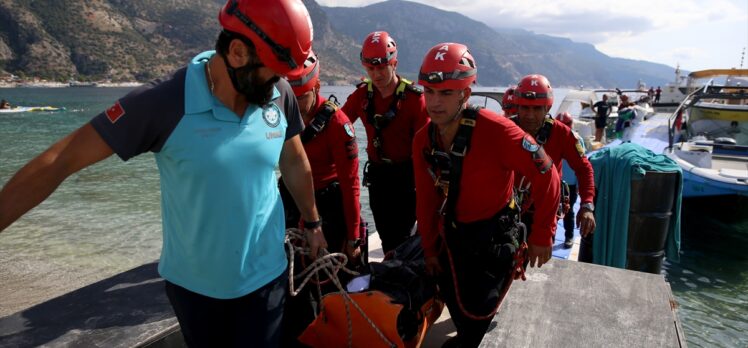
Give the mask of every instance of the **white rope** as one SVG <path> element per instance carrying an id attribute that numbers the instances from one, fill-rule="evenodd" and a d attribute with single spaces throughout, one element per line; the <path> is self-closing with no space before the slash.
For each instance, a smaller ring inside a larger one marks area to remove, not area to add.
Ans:
<path id="1" fill-rule="evenodd" d="M 294 260 L 296 255 L 307 256 L 311 254 L 310 250 L 306 244 L 306 238 L 304 233 L 298 229 L 293 228 L 286 231 L 285 244 L 288 251 L 289 263 L 289 287 L 291 296 L 297 296 L 313 276 L 316 276 L 318 281 L 318 291 L 321 305 L 321 290 L 319 287 L 319 272 L 322 271 L 334 284 L 344 299 L 344 303 L 346 312 L 348 331 L 348 347 L 352 347 L 353 336 L 353 331 L 351 315 L 349 306 L 352 305 L 356 309 L 375 331 L 386 344 L 391 347 L 397 346 L 387 338 L 377 326 L 352 298 L 341 284 L 337 275 L 340 270 L 357 277 L 359 273 L 349 269 L 346 266 L 348 259 L 347 254 L 338 252 L 334 253 L 329 253 L 324 247 L 318 251 L 318 257 L 310 264 L 301 271 L 298 275 L 294 275 Z M 298 288 L 295 288 L 295 279 L 303 279 Z"/>

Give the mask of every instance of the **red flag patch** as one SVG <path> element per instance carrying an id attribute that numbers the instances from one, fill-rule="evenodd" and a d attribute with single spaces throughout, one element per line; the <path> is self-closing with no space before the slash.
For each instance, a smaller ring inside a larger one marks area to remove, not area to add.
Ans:
<path id="1" fill-rule="evenodd" d="M 125 115 L 125 111 L 123 107 L 121 105 L 119 101 L 116 102 L 116 103 L 105 111 L 107 118 L 111 121 L 109 122 L 114 123 L 123 116 Z"/>

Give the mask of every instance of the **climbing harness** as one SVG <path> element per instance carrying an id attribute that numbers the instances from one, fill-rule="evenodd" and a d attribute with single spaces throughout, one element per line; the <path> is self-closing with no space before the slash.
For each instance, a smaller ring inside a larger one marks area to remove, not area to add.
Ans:
<path id="1" fill-rule="evenodd" d="M 332 116 L 339 110 L 339 104 L 336 97 L 330 94 L 330 98 L 323 103 L 321 107 L 307 127 L 305 127 L 301 135 L 301 139 L 302 143 L 307 143 L 313 139 L 322 131 L 329 121 Z"/>
<path id="2" fill-rule="evenodd" d="M 440 236 L 446 246 L 447 242 L 446 229 L 457 230 L 457 224 L 455 211 L 457 202 L 464 158 L 468 151 L 473 130 L 476 124 L 476 120 L 481 107 L 470 105 L 464 111 L 455 137 L 448 153 L 438 150 L 437 131 L 433 123 L 429 127 L 429 132 L 431 139 L 431 149 L 424 152 L 425 160 L 432 166 L 428 170 L 435 182 L 435 186 L 444 198 L 438 212 L 443 218 L 443 223 L 439 228 Z M 496 307 L 487 315 L 477 315 L 470 312 L 466 309 L 462 301 L 454 261 L 448 244 L 446 248 L 457 303 L 463 315 L 474 320 L 484 320 L 492 318 L 498 310 L 511 284 L 514 279 L 526 279 L 523 265 L 527 255 L 527 234 L 524 226 L 519 220 L 519 208 L 512 199 L 504 210 L 492 218 L 503 222 L 501 227 L 504 233 L 515 234 L 511 238 L 515 249 L 511 256 L 512 264 L 506 275 L 505 284 L 501 291 Z M 494 245 L 494 249 L 497 254 L 501 246 Z"/>
<path id="3" fill-rule="evenodd" d="M 367 92 L 367 99 L 364 107 L 367 122 L 375 129 L 375 135 L 372 139 L 372 143 L 376 150 L 380 161 L 387 163 L 393 162 L 386 157 L 383 151 L 383 141 L 382 132 L 391 122 L 395 117 L 400 107 L 402 101 L 406 99 L 407 91 L 420 95 L 424 93 L 410 81 L 400 76 L 398 84 L 395 90 L 393 98 L 389 108 L 384 114 L 377 114 L 375 111 L 374 90 L 372 80 L 366 79 L 356 87 L 359 88 L 366 86 Z"/>

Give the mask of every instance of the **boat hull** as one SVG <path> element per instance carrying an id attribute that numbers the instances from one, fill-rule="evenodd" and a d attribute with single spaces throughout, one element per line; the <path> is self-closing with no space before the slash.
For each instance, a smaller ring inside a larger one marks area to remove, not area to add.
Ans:
<path id="1" fill-rule="evenodd" d="M 721 174 L 715 170 L 697 167 L 673 154 L 667 151 L 668 156 L 675 160 L 682 169 L 683 175 L 683 197 L 729 196 L 728 195 L 744 196 L 748 197 L 748 183 L 745 178 L 728 177 Z"/>

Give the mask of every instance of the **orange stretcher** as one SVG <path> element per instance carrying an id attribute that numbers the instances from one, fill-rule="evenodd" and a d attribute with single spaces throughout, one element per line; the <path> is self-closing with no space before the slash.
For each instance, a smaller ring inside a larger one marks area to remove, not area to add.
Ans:
<path id="1" fill-rule="evenodd" d="M 427 300 L 416 314 L 418 323 L 418 329 L 416 335 L 409 339 L 404 341 L 398 332 L 397 325 L 398 316 L 403 309 L 403 305 L 393 303 L 391 297 L 381 291 L 368 291 L 357 293 L 347 293 L 351 300 L 365 313 L 366 317 L 340 292 L 327 294 L 322 299 L 321 310 L 318 316 L 299 337 L 299 341 L 312 347 L 364 347 L 368 348 L 385 347 L 396 347 L 411 348 L 420 347 L 430 327 L 440 316 L 444 306 L 443 302 L 436 297 Z"/>

